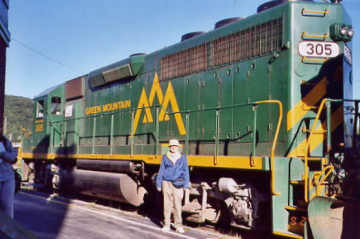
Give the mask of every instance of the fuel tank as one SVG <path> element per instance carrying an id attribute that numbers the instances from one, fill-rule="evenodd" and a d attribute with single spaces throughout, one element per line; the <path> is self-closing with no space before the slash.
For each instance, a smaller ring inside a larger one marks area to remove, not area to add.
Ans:
<path id="1" fill-rule="evenodd" d="M 116 201 L 130 204 L 134 206 L 140 206 L 144 201 L 144 196 L 147 192 L 145 188 L 140 185 L 134 178 L 125 173 L 106 172 L 78 169 L 70 170 L 60 170 L 57 184 L 60 191 L 73 192 Z"/>

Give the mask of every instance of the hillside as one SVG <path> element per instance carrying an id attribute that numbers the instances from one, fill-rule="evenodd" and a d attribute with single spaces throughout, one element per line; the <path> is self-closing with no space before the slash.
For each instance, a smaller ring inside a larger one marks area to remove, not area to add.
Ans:
<path id="1" fill-rule="evenodd" d="M 11 140 L 18 140 L 20 135 L 21 136 L 26 132 L 32 131 L 32 121 L 33 103 L 32 99 L 27 98 L 18 96 L 6 95 L 5 98 L 5 116 L 7 120 L 7 124 L 6 135 L 8 137 L 13 139 Z"/>

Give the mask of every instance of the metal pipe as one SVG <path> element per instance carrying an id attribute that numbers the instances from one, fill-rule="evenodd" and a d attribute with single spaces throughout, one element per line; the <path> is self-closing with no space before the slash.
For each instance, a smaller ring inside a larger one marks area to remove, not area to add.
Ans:
<path id="1" fill-rule="evenodd" d="M 327 153 L 328 155 L 331 150 L 331 102 L 326 102 L 327 116 Z"/>
<path id="2" fill-rule="evenodd" d="M 92 140 L 92 154 L 96 153 L 95 152 L 95 141 L 96 127 L 96 118 L 94 118 L 93 125 Z"/>
<path id="3" fill-rule="evenodd" d="M 159 142 L 160 140 L 159 141 L 160 136 L 159 127 L 159 107 L 156 107 L 156 141 L 155 150 L 155 154 L 158 155 Z"/>
<path id="4" fill-rule="evenodd" d="M 131 149 L 131 153 L 130 151 L 131 157 L 132 157 L 134 153 L 134 131 L 133 133 L 134 129 L 133 131 L 134 127 L 134 117 L 135 111 L 132 111 L 131 114 L 131 127 L 130 131 L 131 129 L 130 137 Z"/>
<path id="5" fill-rule="evenodd" d="M 188 155 L 190 151 L 189 144 L 190 133 L 189 128 L 190 127 L 189 122 L 190 124 L 189 119 L 189 115 L 190 117 L 189 113 L 187 113 L 185 114 L 186 128 L 186 134 L 185 138 L 186 136 L 185 143 L 186 155 Z"/>
<path id="6" fill-rule="evenodd" d="M 256 106 L 253 106 L 254 116 L 254 121 L 253 132 L 252 136 L 253 134 L 252 150 L 252 156 L 256 156 L 256 138 L 257 134 L 256 136 L 257 128 L 257 113 Z"/>
<path id="7" fill-rule="evenodd" d="M 219 142 L 219 112 L 220 111 L 216 110 L 216 117 L 215 134 L 215 150 L 214 155 L 215 153 L 214 158 L 214 165 L 218 164 L 217 163 L 218 150 Z"/>
<path id="8" fill-rule="evenodd" d="M 114 132 L 113 134 L 114 128 L 114 115 L 111 115 L 111 120 L 110 135 L 110 155 L 114 154 L 113 153 L 113 136 Z"/>
<path id="9" fill-rule="evenodd" d="M 353 140 L 352 145 L 353 143 L 352 147 L 356 147 L 357 145 L 357 128 L 358 124 L 357 123 L 359 116 L 359 101 L 356 101 L 354 102 L 355 106 L 355 113 L 354 111 L 355 115 L 354 118 L 353 135 Z"/>
<path id="10" fill-rule="evenodd" d="M 64 135 L 62 140 L 61 141 L 66 148 L 67 144 L 67 121 L 65 121 L 64 124 L 64 129 L 63 134 L 64 132 L 63 136 Z"/>

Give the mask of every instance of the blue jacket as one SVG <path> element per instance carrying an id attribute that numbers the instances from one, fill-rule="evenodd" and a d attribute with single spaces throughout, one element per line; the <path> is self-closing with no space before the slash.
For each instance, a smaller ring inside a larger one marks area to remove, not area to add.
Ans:
<path id="1" fill-rule="evenodd" d="M 8 139 L 4 137 L 3 139 L 3 143 L 5 148 L 5 152 L 0 152 L 0 182 L 2 182 L 10 180 L 14 180 L 14 174 L 12 166 L 16 161 L 17 160 L 16 156 L 17 156 L 16 152 L 13 147 L 11 143 Z"/>
<path id="2" fill-rule="evenodd" d="M 156 180 L 156 187 L 159 189 L 163 188 L 162 187 L 162 182 L 163 180 L 167 181 L 172 182 L 175 187 L 182 187 L 189 188 L 190 186 L 189 171 L 188 164 L 186 156 L 182 154 L 180 158 L 176 161 L 175 166 L 174 164 L 166 155 L 163 155 L 159 171 Z"/>

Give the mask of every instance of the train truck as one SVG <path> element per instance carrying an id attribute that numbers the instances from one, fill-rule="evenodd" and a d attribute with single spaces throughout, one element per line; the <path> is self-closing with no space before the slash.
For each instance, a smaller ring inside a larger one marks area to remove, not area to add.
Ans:
<path id="1" fill-rule="evenodd" d="M 259 5 L 256 13 L 245 18 L 229 18 L 217 22 L 213 30 L 186 33 L 179 42 L 149 54 L 138 53 L 47 89 L 34 98 L 33 134 L 23 140 L 21 157 L 30 174 L 24 176 L 32 181 L 37 189 L 75 192 L 130 204 L 136 207 L 153 203 L 156 193 L 154 183 L 161 159 L 161 155 L 167 151 L 169 139 L 179 139 L 187 156 L 190 169 L 191 188 L 185 192 L 183 211 L 187 221 L 219 223 L 244 230 L 267 231 L 276 236 L 291 238 L 343 238 L 347 235 L 356 233 L 356 226 L 350 223 L 356 215 L 359 196 L 359 143 L 356 134 L 359 123 L 359 100 L 354 99 L 353 91 L 355 80 L 352 75 L 352 39 L 354 32 L 350 17 L 340 1 L 274 0 Z"/>

